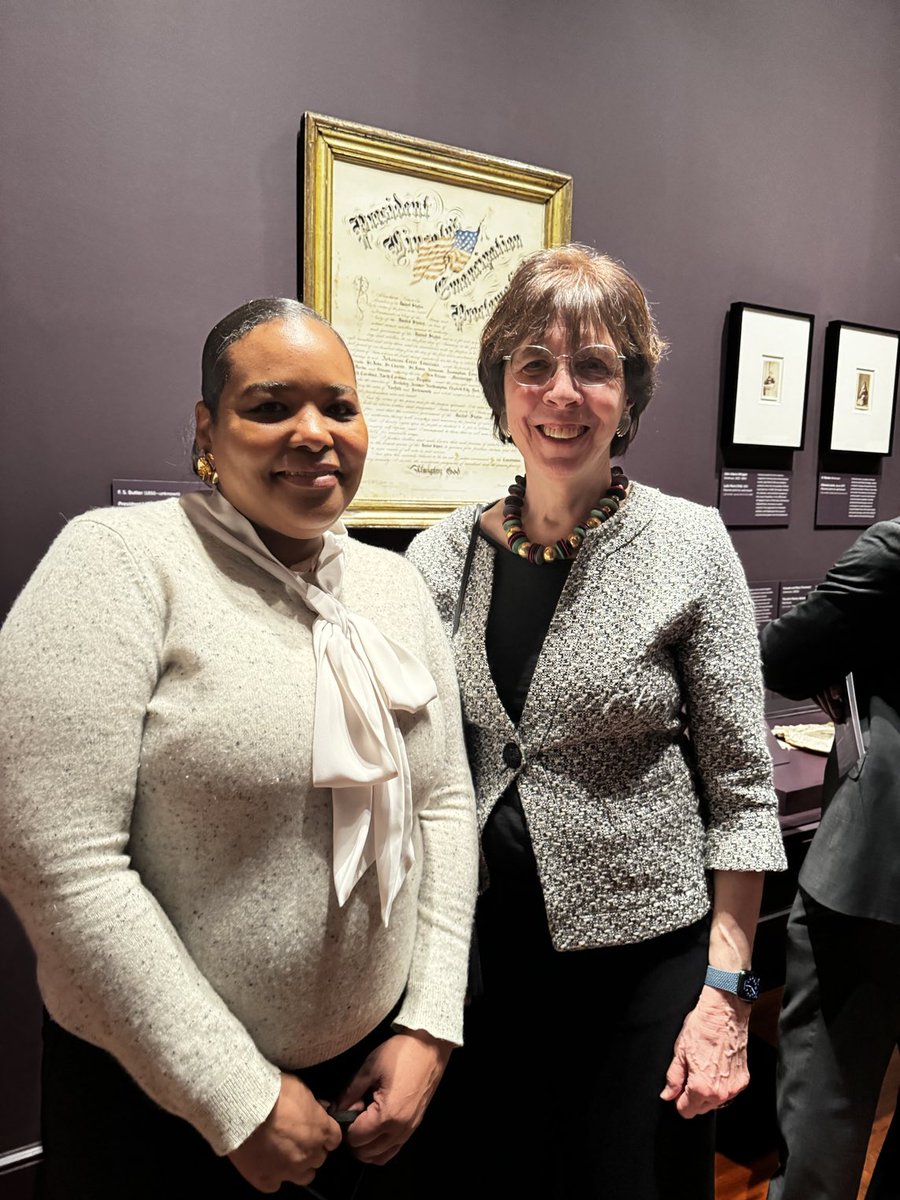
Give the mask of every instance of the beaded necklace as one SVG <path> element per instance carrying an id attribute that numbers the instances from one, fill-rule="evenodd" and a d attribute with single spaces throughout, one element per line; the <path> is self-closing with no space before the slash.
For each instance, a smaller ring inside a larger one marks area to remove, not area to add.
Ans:
<path id="1" fill-rule="evenodd" d="M 546 562 L 575 557 L 589 529 L 595 528 L 607 520 L 617 511 L 626 497 L 629 481 L 620 467 L 612 467 L 612 482 L 597 505 L 591 510 L 587 519 L 574 526 L 570 534 L 549 546 L 529 541 L 522 525 L 522 512 L 526 489 L 526 478 L 516 475 L 514 483 L 510 485 L 503 509 L 503 527 L 510 550 L 531 563 L 540 565 Z"/>

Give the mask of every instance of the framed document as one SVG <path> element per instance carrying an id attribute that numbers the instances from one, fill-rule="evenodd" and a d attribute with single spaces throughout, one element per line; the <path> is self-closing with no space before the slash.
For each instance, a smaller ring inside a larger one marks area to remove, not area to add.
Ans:
<path id="1" fill-rule="evenodd" d="M 886 455 L 891 453 L 898 374 L 898 351 L 900 332 L 832 320 L 826 330 L 825 365 L 823 378 L 822 441 L 823 449 Z"/>
<path id="2" fill-rule="evenodd" d="M 747 445 L 799 449 L 803 446 L 814 320 L 813 315 L 738 302 L 731 305 L 728 326 L 723 441 L 728 446 Z"/>
<path id="3" fill-rule="evenodd" d="M 502 496 L 522 462 L 516 450 L 494 439 L 490 411 L 476 376 L 480 332 L 519 262 L 530 252 L 570 239 L 572 180 L 568 175 L 306 112 L 303 126 L 300 290 L 303 300 L 329 319 L 347 343 L 356 363 L 360 394 L 370 434 L 370 449 L 362 486 L 345 519 L 356 525 L 420 527 L 464 504 Z"/>

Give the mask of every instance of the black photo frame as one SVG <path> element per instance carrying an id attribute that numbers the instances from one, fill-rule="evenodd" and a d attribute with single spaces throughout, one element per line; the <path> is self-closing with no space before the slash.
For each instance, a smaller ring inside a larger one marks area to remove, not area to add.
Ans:
<path id="1" fill-rule="evenodd" d="M 821 449 L 826 452 L 890 455 L 892 450 L 900 358 L 900 331 L 834 320 L 827 325 L 823 379 Z"/>
<path id="2" fill-rule="evenodd" d="M 802 449 L 804 444 L 814 318 L 812 314 L 744 302 L 731 304 L 728 321 L 722 440 L 726 447 L 751 446 Z"/>

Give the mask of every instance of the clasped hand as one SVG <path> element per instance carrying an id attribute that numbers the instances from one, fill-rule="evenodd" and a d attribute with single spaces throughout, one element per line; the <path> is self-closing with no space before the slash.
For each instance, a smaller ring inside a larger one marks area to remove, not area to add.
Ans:
<path id="1" fill-rule="evenodd" d="M 280 1094 L 270 1115 L 229 1157 L 236 1168 L 259 1192 L 274 1193 L 284 1181 L 308 1186 L 327 1157 L 342 1141 L 342 1129 L 327 1110 L 357 1110 L 360 1114 L 346 1132 L 346 1143 L 361 1162 L 383 1165 L 397 1153 L 418 1126 L 445 1069 L 452 1047 L 422 1031 L 407 1031 L 393 1036 L 373 1050 L 340 1096 L 332 1102 L 314 1097 L 307 1087 L 292 1075 L 282 1074 Z"/>
<path id="2" fill-rule="evenodd" d="M 750 1005 L 717 989 L 705 985 L 696 1006 L 686 1017 L 675 1045 L 674 1056 L 666 1074 L 666 1084 L 661 1094 L 661 1099 L 673 1101 L 680 1115 L 688 1119 L 720 1107 L 734 1099 L 748 1085 L 747 1046 Z"/>
<path id="3" fill-rule="evenodd" d="M 346 1132 L 345 1141 L 356 1157 L 363 1162 L 382 1166 L 397 1153 L 419 1125 L 449 1060 L 452 1045 L 418 1030 L 398 1033 L 377 1047 L 368 1057 L 335 1104 L 340 1109 L 358 1109 L 360 1114 Z"/>
<path id="4" fill-rule="evenodd" d="M 323 1103 L 316 1099 L 307 1087 L 292 1075 L 282 1074 L 279 1096 L 269 1116 L 229 1157 L 232 1163 L 254 1188 L 263 1193 L 275 1193 L 284 1181 L 306 1186 L 312 1182 L 316 1170 L 325 1161 L 327 1154 L 342 1142 L 341 1126 L 329 1116 Z"/>

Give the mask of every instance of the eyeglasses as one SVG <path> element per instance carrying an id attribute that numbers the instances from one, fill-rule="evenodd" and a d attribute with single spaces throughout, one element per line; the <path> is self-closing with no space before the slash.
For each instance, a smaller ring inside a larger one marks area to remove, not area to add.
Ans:
<path id="1" fill-rule="evenodd" d="M 530 345 L 518 348 L 512 354 L 503 356 L 503 361 L 509 361 L 512 376 L 516 382 L 525 386 L 543 387 L 555 377 L 559 360 L 567 360 L 573 381 L 580 386 L 588 388 L 609 385 L 621 375 L 620 361 L 625 361 L 625 356 L 615 351 L 613 347 L 602 344 L 591 344 L 580 348 L 573 355 L 565 354 L 555 355 L 548 348 L 538 345 Z"/>

